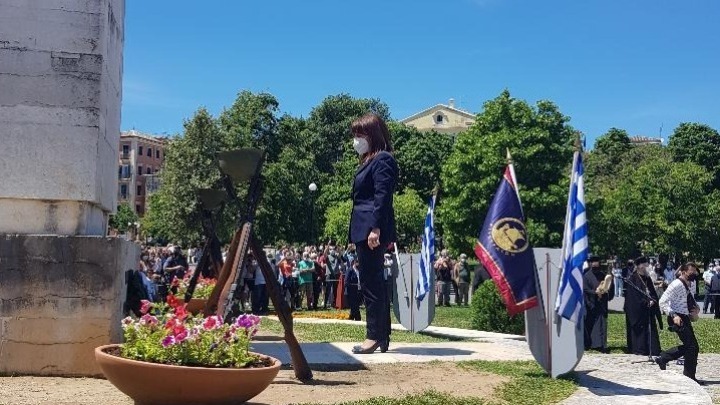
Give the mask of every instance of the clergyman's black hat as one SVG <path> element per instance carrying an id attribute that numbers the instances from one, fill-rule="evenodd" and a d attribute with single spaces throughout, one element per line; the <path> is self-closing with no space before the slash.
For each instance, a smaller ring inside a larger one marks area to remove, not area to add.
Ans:
<path id="1" fill-rule="evenodd" d="M 588 260 L 589 263 L 598 262 L 602 261 L 601 260 L 599 256 L 590 256 Z"/>
<path id="2" fill-rule="evenodd" d="M 647 257 L 643 256 L 636 258 L 634 262 L 636 266 L 637 265 L 648 263 L 648 261 Z"/>

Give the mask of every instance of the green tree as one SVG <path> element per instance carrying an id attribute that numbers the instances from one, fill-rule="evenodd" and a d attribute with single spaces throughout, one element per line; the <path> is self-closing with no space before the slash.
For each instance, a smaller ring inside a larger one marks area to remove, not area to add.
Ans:
<path id="1" fill-rule="evenodd" d="M 352 201 L 348 199 L 347 201 L 340 202 L 328 208 L 325 214 L 325 218 L 324 233 L 325 237 L 334 240 L 338 245 L 343 246 L 348 243 L 349 229 L 349 224 L 352 208 Z"/>
<path id="2" fill-rule="evenodd" d="M 314 156 L 295 148 L 285 148 L 281 153 L 277 161 L 266 164 L 263 171 L 264 187 L 263 198 L 257 215 L 257 230 L 262 241 L 266 243 L 273 243 L 279 240 L 308 243 L 313 239 L 318 240 L 321 236 L 319 232 L 322 224 L 323 212 L 313 200 L 315 197 L 307 187 L 314 182 L 320 187 L 316 193 L 321 192 L 323 185 L 319 180 L 320 174 L 314 164 Z"/>
<path id="3" fill-rule="evenodd" d="M 354 98 L 348 94 L 342 94 L 326 97 L 321 103 L 312 110 L 308 118 L 307 123 L 311 139 L 312 150 L 316 152 L 316 164 L 319 170 L 324 173 L 333 173 L 335 163 L 339 162 L 350 147 L 352 138 L 350 129 L 352 121 L 369 112 L 374 112 L 387 121 L 389 117 L 389 107 L 377 99 Z"/>
<path id="4" fill-rule="evenodd" d="M 650 148 L 642 147 L 627 154 L 629 162 L 618 175 L 613 186 L 607 185 L 597 191 L 603 195 L 603 202 L 600 210 L 588 215 L 591 241 L 598 253 L 617 254 L 631 258 L 638 253 L 677 253 L 695 258 L 709 257 L 717 248 L 713 219 L 708 216 L 708 212 L 714 212 L 717 208 L 718 191 L 712 191 L 713 176 L 703 167 L 691 162 L 673 162 L 669 151 L 658 147 Z"/>
<path id="5" fill-rule="evenodd" d="M 531 242 L 536 246 L 559 246 L 561 242 L 567 198 L 569 170 L 572 159 L 572 144 L 578 133 L 568 125 L 569 118 L 563 115 L 551 101 L 539 101 L 535 107 L 522 100 L 513 99 L 506 89 L 496 98 L 486 102 L 475 123 L 466 131 L 458 135 L 453 151 L 443 166 L 441 178 L 443 186 L 438 208 L 438 219 L 444 230 L 443 237 L 449 247 L 460 252 L 470 250 L 486 214 L 489 204 L 502 176 L 506 160 L 506 148 L 510 149 L 512 153 Z"/>
<path id="6" fill-rule="evenodd" d="M 123 203 L 118 205 L 116 214 L 110 215 L 109 226 L 121 232 L 126 232 L 129 228 L 129 224 L 137 222 L 139 218 L 138 218 L 137 214 L 133 212 L 128 203 Z"/>
<path id="7" fill-rule="evenodd" d="M 395 154 L 400 169 L 399 178 L 399 191 L 407 188 L 416 190 L 423 198 L 429 196 L 434 188 L 439 185 L 441 169 L 443 164 L 451 154 L 453 146 L 453 141 L 451 137 L 434 131 L 423 133 L 414 128 L 408 127 L 400 123 L 393 122 L 390 126 L 393 141 L 399 137 Z"/>
<path id="8" fill-rule="evenodd" d="M 625 130 L 615 128 L 611 128 L 608 132 L 597 138 L 593 150 L 586 154 L 586 178 L 601 182 L 607 179 L 613 178 L 621 169 L 623 165 L 627 163 L 625 160 L 625 155 L 632 147 L 629 136 Z"/>
<path id="9" fill-rule="evenodd" d="M 416 191 L 408 188 L 406 188 L 402 194 L 396 194 L 394 197 L 394 206 L 398 239 L 397 241 L 400 246 L 405 246 L 411 251 L 419 251 L 419 239 L 422 234 L 424 225 L 424 219 L 427 208 Z"/>
<path id="10" fill-rule="evenodd" d="M 714 177 L 714 183 L 715 187 L 720 187 L 720 135 L 718 131 L 705 124 L 695 123 L 681 123 L 674 131 L 673 135 L 669 139 L 668 147 L 675 161 L 682 162 L 693 162 L 707 169 Z"/>
<path id="11" fill-rule="evenodd" d="M 197 193 L 199 189 L 213 187 L 220 178 L 220 173 L 216 160 L 217 153 L 227 149 L 225 140 L 214 119 L 206 109 L 202 108 L 195 113 L 192 119 L 185 121 L 183 135 L 170 141 L 165 151 L 164 167 L 160 174 L 162 186 L 157 192 L 158 196 L 151 200 L 150 210 L 159 212 L 156 227 L 165 230 L 174 242 L 200 241 L 202 229 L 198 212 Z M 218 221 L 218 232 L 221 238 L 227 238 L 231 231 L 233 214 L 232 209 Z"/>
<path id="12" fill-rule="evenodd" d="M 168 215 L 172 212 L 165 193 L 157 193 L 157 192 L 148 196 L 148 208 L 145 214 L 141 220 L 141 226 L 145 234 L 158 239 L 169 240 L 171 234 L 170 225 L 174 220 Z"/>
<path id="13" fill-rule="evenodd" d="M 229 149 L 244 147 L 253 147 L 264 149 L 267 153 L 267 159 L 272 162 L 278 157 L 283 146 L 277 134 L 278 119 L 276 115 L 278 111 L 279 104 L 276 98 L 268 93 L 259 93 L 255 94 L 244 89 L 238 95 L 232 106 L 221 113 L 218 119 L 218 125 L 225 138 L 225 143 Z"/>

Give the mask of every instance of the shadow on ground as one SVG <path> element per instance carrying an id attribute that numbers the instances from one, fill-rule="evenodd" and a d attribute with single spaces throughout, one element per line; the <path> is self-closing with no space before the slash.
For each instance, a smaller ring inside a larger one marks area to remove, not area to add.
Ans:
<path id="1" fill-rule="evenodd" d="M 581 386 L 585 387 L 592 393 L 599 396 L 615 396 L 619 395 L 636 396 L 661 395 L 673 393 L 679 393 L 676 391 L 670 391 L 646 389 L 642 389 L 628 386 L 600 378 L 589 375 L 588 374 L 596 370 L 588 370 L 586 371 L 576 372 L 576 377 Z"/>

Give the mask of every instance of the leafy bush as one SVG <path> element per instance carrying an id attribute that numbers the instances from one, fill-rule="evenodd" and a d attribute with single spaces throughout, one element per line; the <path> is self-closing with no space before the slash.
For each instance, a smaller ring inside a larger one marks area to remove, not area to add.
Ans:
<path id="1" fill-rule="evenodd" d="M 524 316 L 521 314 L 511 317 L 509 317 L 504 303 L 494 282 L 490 281 L 486 281 L 480 285 L 477 291 L 473 294 L 472 303 L 472 327 L 477 330 L 522 335 L 525 329 L 524 324 Z"/>

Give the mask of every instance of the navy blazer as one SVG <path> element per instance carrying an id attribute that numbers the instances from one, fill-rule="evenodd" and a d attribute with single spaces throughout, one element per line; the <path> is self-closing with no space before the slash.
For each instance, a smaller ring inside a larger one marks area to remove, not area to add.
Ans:
<path id="1" fill-rule="evenodd" d="M 361 166 L 355 174 L 352 193 L 353 207 L 351 215 L 349 240 L 356 244 L 367 240 L 370 232 L 373 228 L 380 228 L 380 246 L 396 241 L 396 232 L 395 217 L 393 205 L 393 198 L 398 176 L 398 167 L 395 159 L 392 154 L 384 151 L 378 154 L 372 159 Z"/>

